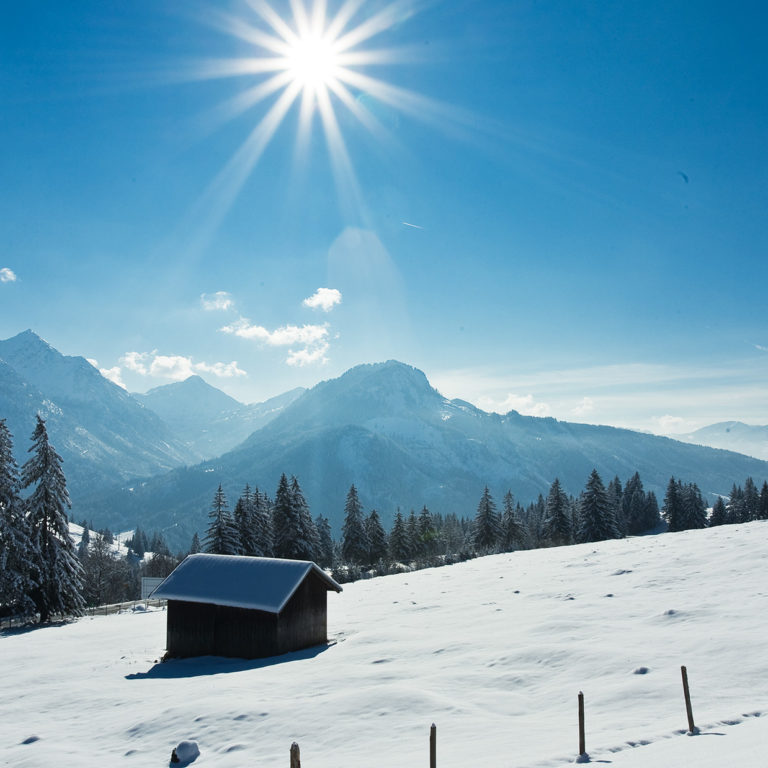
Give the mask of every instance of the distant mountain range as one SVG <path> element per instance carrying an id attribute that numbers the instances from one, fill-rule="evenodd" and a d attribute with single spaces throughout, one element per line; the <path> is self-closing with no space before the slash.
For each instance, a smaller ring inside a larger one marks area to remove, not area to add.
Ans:
<path id="1" fill-rule="evenodd" d="M 0 418 L 5 418 L 13 436 L 16 457 L 20 464 L 27 458 L 27 451 L 38 411 L 46 420 L 51 441 L 63 459 L 69 490 L 75 506 L 74 517 L 81 499 L 112 487 L 119 482 L 158 475 L 171 469 L 212 457 L 237 445 L 251 432 L 269 421 L 284 405 L 301 394 L 302 390 L 295 390 L 261 404 L 245 406 L 196 377 L 152 390 L 145 395 L 134 396 L 106 379 L 84 357 L 63 355 L 31 331 L 0 342 Z M 93 516 L 104 525 L 110 524 L 100 509 Z"/>
<path id="2" fill-rule="evenodd" d="M 741 483 L 748 476 L 768 479 L 768 463 L 735 453 L 690 445 L 666 438 L 609 427 L 568 423 L 549 418 L 526 417 L 512 411 L 504 416 L 486 413 L 461 400 L 448 400 L 432 388 L 422 372 L 396 361 L 355 367 L 337 379 L 322 382 L 291 403 L 277 416 L 234 449 L 220 457 L 88 500 L 88 515 L 109 508 L 113 526 L 127 528 L 139 520 L 143 527 L 165 529 L 168 539 L 185 546 L 194 531 L 203 532 L 207 525 L 207 512 L 216 487 L 222 483 L 232 505 L 246 482 L 273 493 L 282 472 L 297 475 L 313 512 L 327 516 L 338 534 L 342 523 L 345 494 L 354 482 L 367 509 L 376 508 L 388 524 L 398 507 L 406 511 L 426 504 L 432 511 L 472 516 L 486 483 L 499 501 L 508 488 L 524 503 L 546 493 L 554 477 L 559 477 L 566 491 L 578 495 L 593 467 L 608 481 L 616 474 L 624 481 L 638 470 L 648 490 L 654 490 L 661 499 L 670 475 L 697 482 L 705 494 L 727 493 L 734 481 Z"/>
<path id="3" fill-rule="evenodd" d="M 734 451 L 768 461 L 768 426 L 756 426 L 737 421 L 727 421 L 718 423 L 701 428 L 691 433 L 674 435 L 674 439 L 690 443 Z"/>
<path id="4" fill-rule="evenodd" d="M 273 494 L 281 472 L 297 475 L 314 514 L 327 515 L 338 534 L 341 527 L 345 494 L 354 482 L 367 509 L 376 508 L 388 525 L 398 507 L 406 511 L 426 504 L 432 511 L 471 516 L 486 483 L 498 500 L 509 488 L 522 503 L 534 500 L 558 476 L 567 492 L 578 495 L 593 467 L 607 480 L 617 474 L 623 481 L 638 470 L 647 489 L 662 497 L 670 475 L 698 483 L 705 494 L 725 493 L 749 476 L 760 482 L 768 477 L 768 462 L 743 455 L 622 429 L 523 416 L 513 410 L 503 415 L 486 413 L 461 400 L 449 400 L 433 389 L 421 371 L 396 361 L 355 367 L 337 379 L 322 382 L 310 390 L 294 390 L 260 404 L 245 406 L 196 376 L 133 396 L 103 377 L 85 358 L 63 356 L 30 330 L 0 343 L 0 418 L 7 418 L 20 464 L 25 458 L 37 411 L 46 418 L 53 444 L 62 455 L 73 504 L 72 519 L 93 519 L 97 527 L 161 529 L 173 546 L 187 546 L 193 532 L 206 530 L 208 508 L 218 483 L 222 483 L 232 505 L 247 482 Z"/>

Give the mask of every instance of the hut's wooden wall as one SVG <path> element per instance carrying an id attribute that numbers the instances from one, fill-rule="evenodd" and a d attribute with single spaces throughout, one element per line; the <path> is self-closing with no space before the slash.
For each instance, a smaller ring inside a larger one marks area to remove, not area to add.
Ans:
<path id="1" fill-rule="evenodd" d="M 281 653 L 304 648 L 327 642 L 327 587 L 315 574 L 309 573 L 278 617 L 278 643 Z"/>

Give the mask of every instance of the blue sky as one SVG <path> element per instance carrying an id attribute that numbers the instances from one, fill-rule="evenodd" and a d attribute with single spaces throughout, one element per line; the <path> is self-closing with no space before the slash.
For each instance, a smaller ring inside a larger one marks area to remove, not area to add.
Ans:
<path id="1" fill-rule="evenodd" d="M 254 43 L 265 32 L 277 37 L 258 1 L 193 5 L 147 0 L 9 5 L 0 31 L 0 179 L 0 338 L 31 328 L 64 353 L 83 355 L 135 392 L 195 373 L 245 402 L 332 377 L 359 363 L 395 358 L 422 368 L 441 391 L 485 408 L 677 433 L 723 419 L 768 424 L 768 314 L 766 308 L 768 220 L 768 104 L 765 11 L 758 3 L 363 1 L 339 36 L 358 29 L 376 32 L 347 50 L 359 54 L 347 84 L 353 112 L 331 90 L 329 99 L 345 156 L 316 109 L 305 133 L 300 130 L 301 86 L 310 76 L 291 67 L 287 86 L 232 117 L 231 105 L 275 72 L 213 77 L 237 61 L 275 56 Z M 298 96 L 250 168 L 248 137 L 298 78 Z M 270 7 L 297 31 L 289 2 L 274 0 Z M 343 3 L 327 0 L 327 20 L 335 17 Z"/>

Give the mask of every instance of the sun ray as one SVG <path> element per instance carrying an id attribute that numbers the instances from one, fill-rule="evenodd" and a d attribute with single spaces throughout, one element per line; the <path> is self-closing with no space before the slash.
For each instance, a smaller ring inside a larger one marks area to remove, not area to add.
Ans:
<path id="1" fill-rule="evenodd" d="M 329 24 L 326 33 L 330 39 L 336 40 L 350 21 L 355 15 L 362 5 L 365 0 L 347 0 L 334 17 Z"/>
<path id="2" fill-rule="evenodd" d="M 295 44 L 298 38 L 290 27 L 274 10 L 265 0 L 246 0 L 249 6 L 284 40 L 290 45 Z"/>
<path id="3" fill-rule="evenodd" d="M 220 79 L 241 76 L 258 75 L 285 69 L 282 58 L 233 58 L 231 59 L 208 59 L 202 60 L 189 70 L 186 79 L 195 80 Z"/>
<path id="4" fill-rule="evenodd" d="M 234 37 L 279 55 L 285 55 L 289 49 L 285 40 L 274 36 L 248 23 L 243 19 L 221 11 L 213 11 L 207 19 L 209 24 Z"/>
<path id="5" fill-rule="evenodd" d="M 359 44 L 383 32 L 402 20 L 402 15 L 398 15 L 399 10 L 410 7 L 409 3 L 402 0 L 396 0 L 381 11 L 336 40 L 337 51 L 342 52 Z"/>
<path id="6" fill-rule="evenodd" d="M 394 137 L 369 110 L 365 109 L 352 95 L 343 83 L 337 80 L 333 80 L 327 85 L 342 103 L 357 119 L 379 142 L 389 144 L 394 143 Z"/>
<path id="7" fill-rule="evenodd" d="M 308 14 L 302 0 L 290 0 L 290 4 L 294 20 L 296 24 L 299 39 L 305 38 L 312 33 Z"/>

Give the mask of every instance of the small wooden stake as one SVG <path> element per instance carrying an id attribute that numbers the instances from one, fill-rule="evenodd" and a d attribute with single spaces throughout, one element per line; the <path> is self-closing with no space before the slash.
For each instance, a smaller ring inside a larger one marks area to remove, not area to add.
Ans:
<path id="1" fill-rule="evenodd" d="M 430 768 L 436 768 L 436 725 L 433 723 L 430 730 Z"/>
<path id="2" fill-rule="evenodd" d="M 583 692 L 579 691 L 578 697 L 579 732 L 579 755 L 586 755 L 585 740 L 585 728 L 584 705 L 584 697 Z"/>
<path id="3" fill-rule="evenodd" d="M 298 743 L 293 742 L 290 748 L 290 768 L 301 768 L 300 755 L 300 749 Z"/>
<path id="4" fill-rule="evenodd" d="M 690 733 L 696 733 L 692 710 L 689 687 L 687 672 L 687 668 L 684 664 L 681 669 L 682 678 L 684 693 L 688 723 Z"/>

